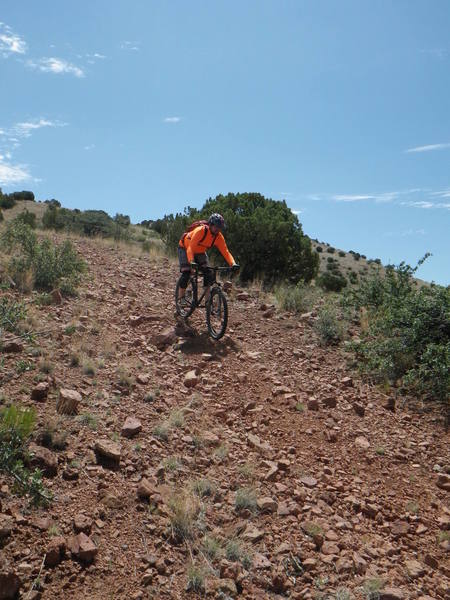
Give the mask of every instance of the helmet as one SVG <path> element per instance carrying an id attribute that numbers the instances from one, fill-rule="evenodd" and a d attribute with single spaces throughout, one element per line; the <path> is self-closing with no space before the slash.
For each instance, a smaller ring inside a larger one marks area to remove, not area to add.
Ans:
<path id="1" fill-rule="evenodd" d="M 209 217 L 208 222 L 209 225 L 213 225 L 217 227 L 221 230 L 225 230 L 225 222 L 223 216 L 217 213 L 214 213 Z"/>

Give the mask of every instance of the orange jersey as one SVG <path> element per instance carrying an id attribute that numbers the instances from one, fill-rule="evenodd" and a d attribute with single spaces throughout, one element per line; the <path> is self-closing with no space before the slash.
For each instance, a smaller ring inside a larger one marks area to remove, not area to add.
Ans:
<path id="1" fill-rule="evenodd" d="M 224 237 L 220 231 L 216 236 L 211 233 L 208 226 L 204 225 L 200 225 L 182 237 L 179 243 L 179 247 L 184 247 L 186 250 L 188 261 L 190 262 L 194 260 L 194 255 L 204 253 L 209 249 L 214 246 L 218 249 L 230 267 L 235 263 L 234 259 L 227 247 Z M 205 227 L 207 231 L 205 236 Z"/>

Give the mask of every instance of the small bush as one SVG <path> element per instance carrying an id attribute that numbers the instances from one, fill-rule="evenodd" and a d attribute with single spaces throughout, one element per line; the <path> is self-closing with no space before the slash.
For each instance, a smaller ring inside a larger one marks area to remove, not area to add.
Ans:
<path id="1" fill-rule="evenodd" d="M 346 255 L 347 254 L 343 251 L 339 251 L 338 253 L 340 257 L 345 257 Z"/>
<path id="2" fill-rule="evenodd" d="M 221 551 L 221 546 L 219 541 L 215 538 L 211 536 L 205 536 L 202 542 L 201 547 L 202 551 L 206 556 L 209 560 L 214 561 L 219 555 Z"/>
<path id="3" fill-rule="evenodd" d="M 55 288 L 60 283 L 69 280 L 74 287 L 78 284 L 80 275 L 87 268 L 84 262 L 79 256 L 71 242 L 67 240 L 60 245 L 54 245 L 48 237 L 40 241 L 30 226 L 16 219 L 7 226 L 0 239 L 0 246 L 12 255 L 8 267 L 8 269 L 13 279 L 23 288 L 31 273 L 34 287 L 39 290 L 49 291 Z"/>
<path id="4" fill-rule="evenodd" d="M 192 484 L 192 492 L 200 498 L 210 496 L 213 494 L 215 487 L 212 482 L 207 479 L 197 479 Z"/>
<path id="5" fill-rule="evenodd" d="M 339 292 L 347 285 L 347 281 L 345 277 L 341 273 L 337 272 L 333 273 L 329 272 L 326 272 L 317 278 L 317 282 L 324 290 L 328 291 L 332 291 Z"/>
<path id="6" fill-rule="evenodd" d="M 337 344 L 342 340 L 343 336 L 342 328 L 336 314 L 335 310 L 329 307 L 324 307 L 319 311 L 317 320 L 315 323 L 315 328 L 319 335 L 322 343 L 326 345 Z"/>
<path id="7" fill-rule="evenodd" d="M 191 564 L 188 569 L 187 574 L 187 584 L 186 589 L 197 594 L 203 594 L 205 590 L 205 575 L 203 569 L 193 564 Z"/>
<path id="8" fill-rule="evenodd" d="M 354 346 L 362 370 L 378 383 L 398 383 L 403 390 L 428 399 L 446 400 L 450 393 L 450 289 L 439 286 L 424 286 L 419 289 L 415 285 L 412 276 L 427 257 L 427 254 L 414 269 L 402 262 L 398 267 L 387 266 L 383 277 L 378 272 L 360 284 L 359 288 L 350 290 L 347 296 L 347 302 L 358 310 L 364 308 L 368 317 L 368 323 L 362 341 Z"/>
<path id="9" fill-rule="evenodd" d="M 277 287 L 275 291 L 275 296 L 278 304 L 283 310 L 297 314 L 306 312 L 310 310 L 316 298 L 313 288 L 310 287 L 302 283 L 295 285 L 288 285 L 284 284 Z"/>
<path id="10" fill-rule="evenodd" d="M 169 508 L 171 512 L 169 517 L 172 530 L 172 536 L 178 541 L 188 540 L 193 538 L 194 535 L 195 523 L 199 508 L 198 502 L 195 497 L 187 494 L 181 494 L 171 498 L 169 502 Z"/>
<path id="11" fill-rule="evenodd" d="M 2 211 L 0 207 L 0 222 L 4 221 L 4 216 Z"/>
<path id="12" fill-rule="evenodd" d="M 67 432 L 63 428 L 63 423 L 60 421 L 51 420 L 45 422 L 38 436 L 42 444 L 47 447 L 58 450 L 64 450 L 67 446 Z"/>
<path id="13" fill-rule="evenodd" d="M 236 491 L 235 506 L 236 510 L 240 510 L 247 509 L 253 512 L 257 511 L 257 500 L 256 495 L 254 490 L 247 488 L 241 488 Z"/>
<path id="14" fill-rule="evenodd" d="M 321 246 L 317 246 L 316 248 L 316 252 L 321 253 L 323 252 L 323 248 Z"/>
<path id="15" fill-rule="evenodd" d="M 170 430 L 168 423 L 164 422 L 155 426 L 153 430 L 153 436 L 163 441 L 168 441 L 169 435 L 169 428 Z"/>
<path id="16" fill-rule="evenodd" d="M 36 215 L 27 210 L 26 210 L 22 212 L 14 219 L 18 222 L 21 222 L 27 225 L 33 229 L 37 228 L 36 227 Z"/>
<path id="17" fill-rule="evenodd" d="M 5 330 L 14 333 L 19 333 L 19 324 L 26 318 L 27 314 L 26 308 L 24 304 L 13 300 L 3 296 L 0 300 L 0 330 Z"/>
<path id="18" fill-rule="evenodd" d="M 184 415 L 182 410 L 176 410 L 171 413 L 171 414 L 169 418 L 169 423 L 172 427 L 179 428 L 183 428 L 184 426 Z"/>
<path id="19" fill-rule="evenodd" d="M 335 253 L 335 248 L 330 246 L 331 247 L 328 247 L 326 251 L 331 254 Z"/>
<path id="20" fill-rule="evenodd" d="M 35 424 L 35 414 L 33 410 L 27 409 L 21 409 L 14 405 L 12 405 L 0 411 L 0 470 L 10 475 L 14 481 L 15 489 L 19 492 L 30 496 L 32 503 L 37 504 L 44 504 L 50 502 L 51 496 L 45 490 L 42 483 L 42 476 L 39 470 L 30 471 L 23 465 L 27 455 L 26 444 Z"/>

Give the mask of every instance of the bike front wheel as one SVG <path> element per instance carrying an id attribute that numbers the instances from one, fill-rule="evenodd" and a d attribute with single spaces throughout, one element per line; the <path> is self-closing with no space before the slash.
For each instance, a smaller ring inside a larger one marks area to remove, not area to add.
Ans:
<path id="1" fill-rule="evenodd" d="M 194 311 L 196 307 L 196 303 L 195 300 L 196 296 L 195 291 L 195 284 L 192 278 L 190 278 L 183 298 L 179 298 L 180 283 L 178 280 L 176 287 L 175 293 L 175 297 L 176 311 L 182 318 L 186 318 L 190 316 Z"/>
<path id="2" fill-rule="evenodd" d="M 216 340 L 222 338 L 225 333 L 228 321 L 228 306 L 226 297 L 220 287 L 214 287 L 211 291 L 209 300 L 206 305 L 206 318 L 208 330 L 211 337 Z"/>

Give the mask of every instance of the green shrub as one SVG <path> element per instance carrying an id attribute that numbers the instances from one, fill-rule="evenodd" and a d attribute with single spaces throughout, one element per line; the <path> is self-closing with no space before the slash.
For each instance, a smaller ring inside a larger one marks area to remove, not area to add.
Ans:
<path id="1" fill-rule="evenodd" d="M 326 251 L 331 254 L 335 253 L 335 248 L 330 246 L 331 247 L 328 247 Z"/>
<path id="2" fill-rule="evenodd" d="M 20 322 L 25 319 L 27 314 L 25 305 L 23 303 L 4 297 L 0 297 L 0 332 L 2 329 L 14 333 L 19 331 L 18 327 Z"/>
<path id="3" fill-rule="evenodd" d="M 422 286 L 419 290 L 413 281 L 413 275 L 428 256 L 427 254 L 414 269 L 402 262 L 398 267 L 387 266 L 383 277 L 378 272 L 360 284 L 359 288 L 350 290 L 346 300 L 357 309 L 365 307 L 368 313 L 369 326 L 361 342 L 355 346 L 361 369 L 377 381 L 401 384 L 404 390 L 430 399 L 446 400 L 450 392 L 450 289 L 439 286 Z"/>
<path id="4" fill-rule="evenodd" d="M 346 255 L 347 254 L 343 251 L 339 251 L 339 253 L 338 253 L 340 257 L 345 257 Z"/>
<path id="5" fill-rule="evenodd" d="M 330 307 L 324 307 L 319 311 L 317 320 L 315 323 L 315 328 L 319 335 L 321 342 L 326 345 L 337 344 L 343 339 L 343 330 L 335 310 Z"/>
<path id="6" fill-rule="evenodd" d="M 304 234 L 300 223 L 284 201 L 280 202 L 269 199 L 257 193 L 230 194 L 208 199 L 200 211 L 187 207 L 183 214 L 169 215 L 153 223 L 153 228 L 160 233 L 169 250 L 175 252 L 180 238 L 189 224 L 198 219 L 207 219 L 211 213 L 221 213 L 227 222 L 226 242 L 234 257 L 241 266 L 240 277 L 245 282 L 259 276 L 268 284 L 284 279 L 296 284 L 300 280 L 307 282 L 314 278 L 318 270 L 319 258 L 317 253 L 313 252 L 310 239 Z"/>
<path id="7" fill-rule="evenodd" d="M 0 208 L 5 209 L 9 209 L 15 206 L 16 202 L 14 198 L 12 196 L 3 194 L 0 188 Z"/>
<path id="8" fill-rule="evenodd" d="M 310 310 L 316 298 L 313 288 L 299 282 L 297 285 L 292 285 L 282 284 L 275 289 L 275 295 L 278 305 L 285 311 L 296 313 L 303 313 Z"/>
<path id="9" fill-rule="evenodd" d="M 321 246 L 317 246 L 316 248 L 316 252 L 321 253 L 323 252 L 323 248 Z"/>
<path id="10" fill-rule="evenodd" d="M 339 292 L 347 285 L 347 281 L 344 275 L 338 272 L 334 273 L 327 271 L 321 275 L 317 278 L 317 282 L 319 286 L 328 291 L 332 291 Z"/>
<path id="11" fill-rule="evenodd" d="M 18 222 L 21 222 L 29 226 L 33 229 L 37 228 L 36 227 L 36 215 L 33 213 L 27 210 L 26 210 L 22 212 L 14 219 Z"/>
<path id="12" fill-rule="evenodd" d="M 4 216 L 2 211 L 0 207 L 0 222 L 2 222 L 4 220 Z"/>
<path id="13" fill-rule="evenodd" d="M 257 510 L 257 500 L 256 495 L 254 490 L 247 488 L 241 488 L 236 491 L 235 506 L 236 510 L 240 510 L 247 509 L 253 512 Z"/>
<path id="14" fill-rule="evenodd" d="M 12 255 L 8 268 L 13 279 L 20 281 L 24 279 L 27 273 L 32 273 L 35 288 L 39 290 L 51 290 L 59 284 L 68 281 L 73 287 L 78 284 L 80 274 L 85 271 L 86 266 L 69 240 L 64 241 L 61 245 L 55 245 L 48 237 L 40 241 L 30 226 L 19 220 L 15 219 L 7 227 L 0 240 L 0 245 Z"/>
<path id="15" fill-rule="evenodd" d="M 0 411 L 0 471 L 7 473 L 13 480 L 16 491 L 30 496 L 31 500 L 34 504 L 45 504 L 52 498 L 44 489 L 42 482 L 42 476 L 39 470 L 30 471 L 23 465 L 27 457 L 26 443 L 35 425 L 35 412 L 30 409 L 21 409 L 12 405 Z"/>

